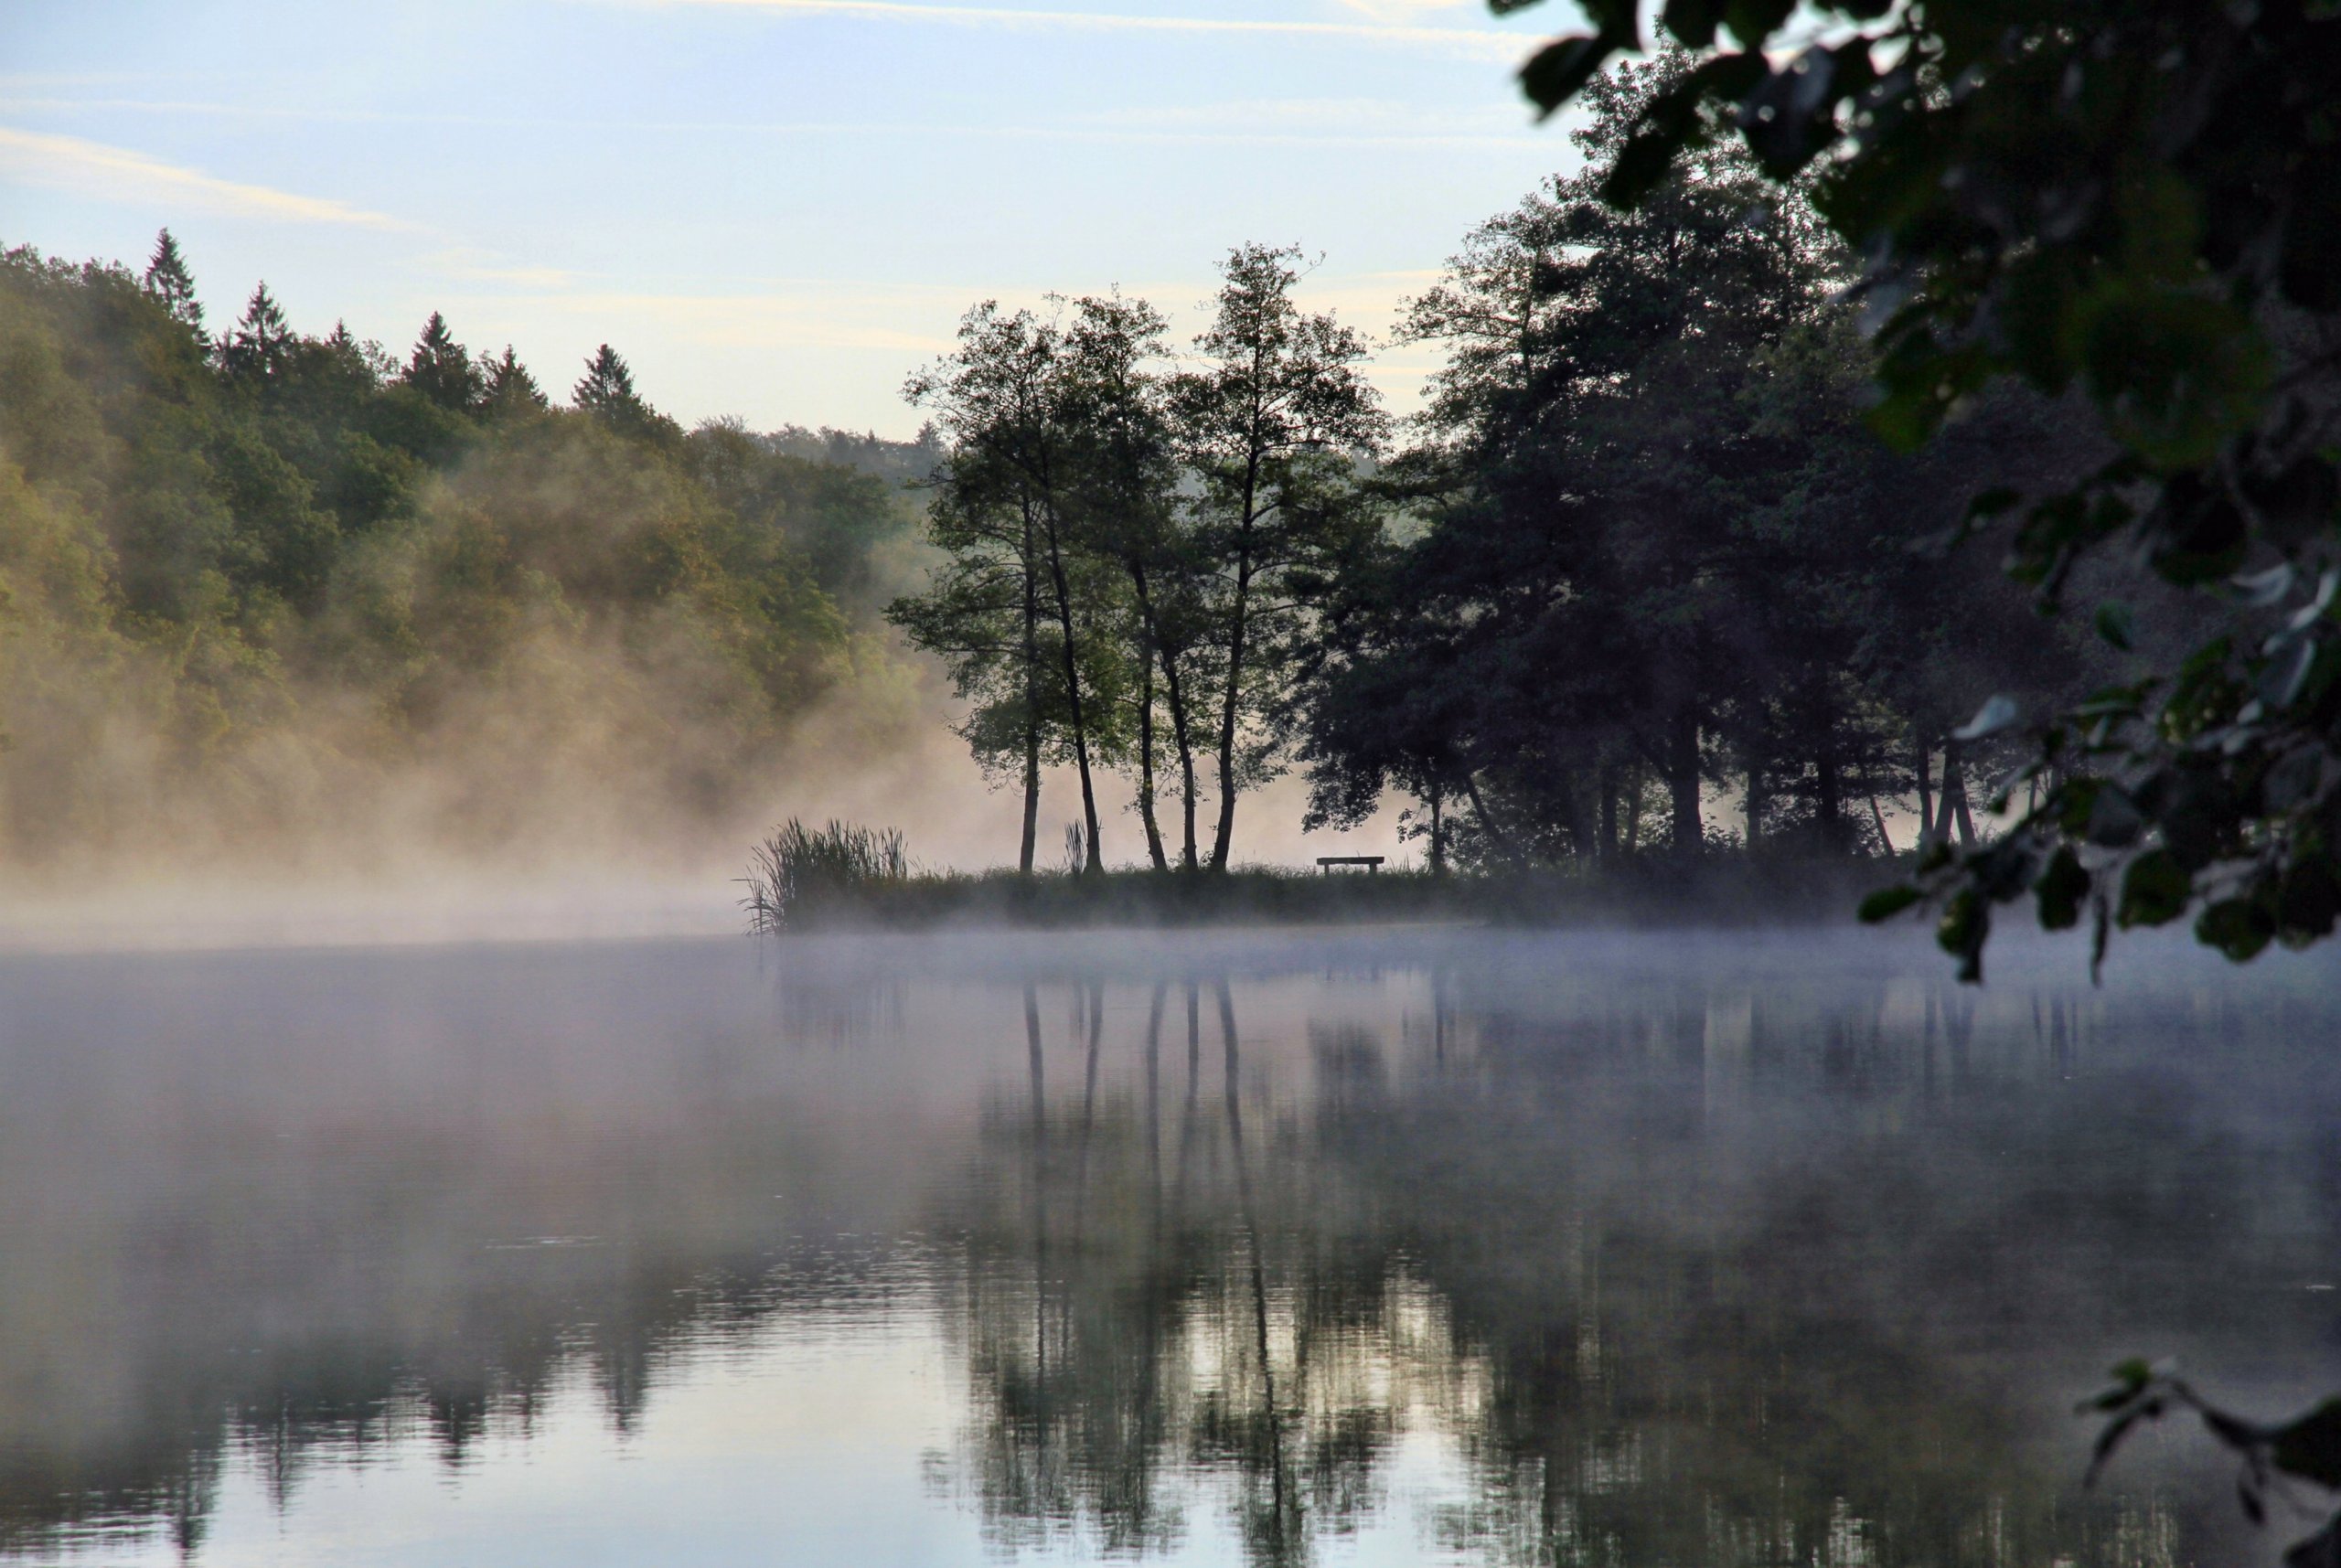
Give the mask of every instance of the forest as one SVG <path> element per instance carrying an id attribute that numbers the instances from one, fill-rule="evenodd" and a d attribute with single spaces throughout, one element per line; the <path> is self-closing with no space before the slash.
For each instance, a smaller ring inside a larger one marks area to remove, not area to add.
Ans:
<path id="1" fill-rule="evenodd" d="M 623 842 L 655 849 L 718 831 L 739 837 L 808 717 L 841 711 L 876 734 L 911 712 L 913 685 L 875 611 L 914 571 L 917 513 L 901 481 L 932 459 L 918 444 L 795 429 L 760 435 L 732 421 L 686 431 L 639 396 L 624 357 L 604 345 L 561 406 L 512 351 L 473 353 L 434 313 L 403 359 L 338 327 L 323 337 L 297 334 L 263 282 L 224 330 L 209 331 L 188 261 L 166 230 L 145 270 L 48 260 L 24 247 L 0 257 L 0 862 L 35 872 L 220 858 L 368 866 L 422 845 L 457 855 L 551 854 Z"/>

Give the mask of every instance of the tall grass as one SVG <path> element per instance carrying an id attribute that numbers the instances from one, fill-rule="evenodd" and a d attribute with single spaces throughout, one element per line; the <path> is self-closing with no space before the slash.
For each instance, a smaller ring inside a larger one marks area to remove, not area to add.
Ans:
<path id="1" fill-rule="evenodd" d="M 825 914 L 854 906 L 864 893 L 906 881 L 912 874 L 903 833 L 895 828 L 874 829 L 832 820 L 820 829 L 810 829 L 794 816 L 752 848 L 746 877 L 740 880 L 749 891 L 740 901 L 753 933 L 775 933 L 804 928 Z"/>

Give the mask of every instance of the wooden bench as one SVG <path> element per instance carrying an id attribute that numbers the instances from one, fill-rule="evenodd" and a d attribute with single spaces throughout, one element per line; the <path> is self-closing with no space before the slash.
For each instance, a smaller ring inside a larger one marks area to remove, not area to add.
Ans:
<path id="1" fill-rule="evenodd" d="M 1376 856 L 1331 856 L 1316 858 L 1321 875 L 1330 873 L 1332 868 L 1339 866 L 1363 866 L 1368 874 L 1375 874 L 1386 857 Z"/>

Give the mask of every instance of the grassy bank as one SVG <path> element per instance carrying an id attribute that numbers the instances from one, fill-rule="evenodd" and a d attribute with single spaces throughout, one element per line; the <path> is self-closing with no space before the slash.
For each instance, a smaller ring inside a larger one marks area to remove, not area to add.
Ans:
<path id="1" fill-rule="evenodd" d="M 1253 866 L 1219 873 L 1123 869 L 1093 876 L 1053 871 L 1024 878 L 1004 869 L 974 873 L 913 869 L 902 857 L 898 841 L 837 824 L 817 832 L 791 824 L 757 850 L 743 902 L 754 929 L 778 933 L 861 929 L 1168 927 L 1221 924 L 1304 924 L 1422 922 L 1520 924 L 1746 925 L 1849 922 L 1859 899 L 1897 874 L 1894 861 L 1719 856 L 1686 867 L 1653 856 L 1609 867 L 1470 875 L 1387 869 L 1371 873 Z"/>

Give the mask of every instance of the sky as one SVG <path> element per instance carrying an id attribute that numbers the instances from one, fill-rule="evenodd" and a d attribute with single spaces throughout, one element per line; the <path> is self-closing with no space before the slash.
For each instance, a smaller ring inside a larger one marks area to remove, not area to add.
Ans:
<path id="1" fill-rule="evenodd" d="M 1538 40 L 1577 21 L 1561 0 L 1500 21 L 1478 0 L 1066 0 L 989 5 L 873 0 L 0 0 L 0 244 L 143 264 L 163 226 L 180 239 L 217 331 L 264 278 L 299 330 L 324 333 L 338 319 L 403 357 L 433 309 L 476 350 L 512 346 L 557 397 L 604 340 L 626 356 L 646 397 L 686 423 L 731 413 L 763 430 L 788 423 L 913 434 L 922 417 L 899 396 L 906 376 L 947 348 L 958 316 L 980 299 L 1016 304 L 1118 287 L 1163 307 L 1183 337 L 1199 328 L 1218 261 L 1238 242 L 1297 243 L 1316 258 L 1303 296 L 1379 337 L 1470 229 L 1575 160 L 1561 126 L 1535 124 L 1511 76 Z M 1419 345 L 1381 351 L 1374 373 L 1395 411 L 1413 409 L 1432 358 Z"/>

